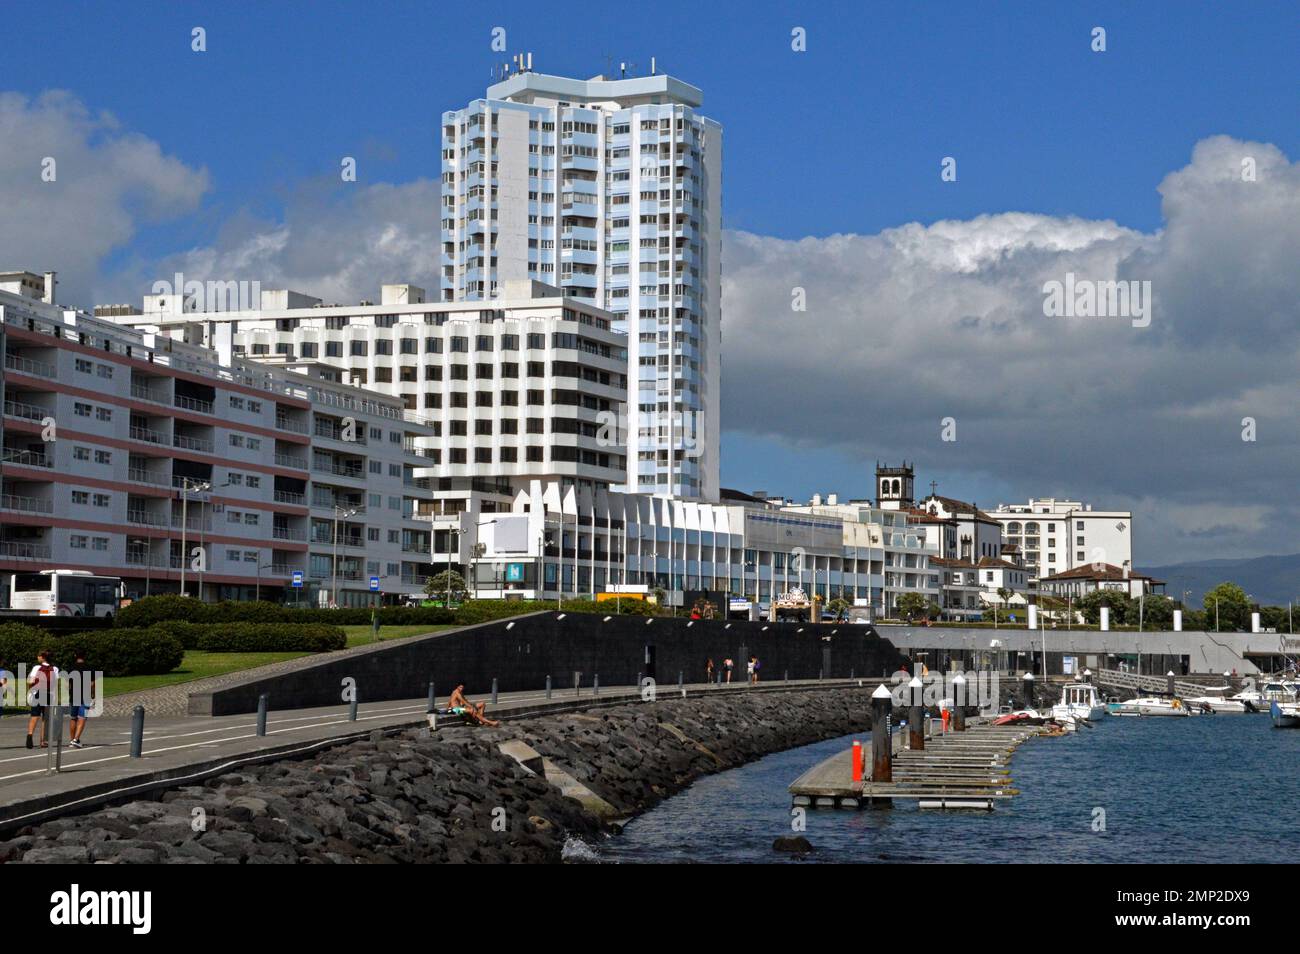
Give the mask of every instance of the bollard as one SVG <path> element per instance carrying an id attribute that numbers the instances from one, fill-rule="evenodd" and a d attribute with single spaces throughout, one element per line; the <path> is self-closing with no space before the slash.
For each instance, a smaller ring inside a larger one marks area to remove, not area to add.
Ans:
<path id="1" fill-rule="evenodd" d="M 44 707 L 41 724 L 42 739 L 47 748 L 47 762 L 46 769 L 47 773 L 52 771 L 53 747 L 49 745 L 51 738 L 52 729 L 51 718 L 51 705 L 47 703 Z M 49 696 L 55 696 L 55 693 L 51 692 Z"/>
<path id="2" fill-rule="evenodd" d="M 924 693 L 923 684 L 919 676 L 914 676 L 908 685 L 910 698 L 910 705 L 908 715 L 909 748 L 913 750 L 923 750 L 925 746 L 924 737 L 925 728 L 924 724 L 925 714 L 923 705 Z"/>
<path id="3" fill-rule="evenodd" d="M 264 693 L 259 696 L 258 702 L 256 736 L 266 736 L 267 716 L 269 702 L 269 698 L 268 694 Z"/>
<path id="4" fill-rule="evenodd" d="M 63 728 L 63 706 L 55 705 L 53 715 L 53 737 L 52 741 L 47 735 L 47 740 L 50 744 L 50 748 L 54 754 L 54 772 L 58 773 L 61 769 L 61 759 Z"/>
<path id="5" fill-rule="evenodd" d="M 581 673 L 578 671 L 574 671 L 574 687 L 575 697 L 580 696 L 580 685 Z"/>
<path id="6" fill-rule="evenodd" d="M 966 679 L 959 673 L 953 678 L 954 704 L 952 711 L 952 731 L 959 732 L 965 731 Z"/>
<path id="7" fill-rule="evenodd" d="M 143 706 L 138 705 L 133 708 L 130 736 L 130 757 L 137 758 L 142 757 L 142 748 L 145 714 L 145 710 Z"/>
<path id="8" fill-rule="evenodd" d="M 1026 672 L 1022 680 L 1024 696 L 1024 708 L 1029 709 L 1034 709 L 1034 677 L 1032 672 Z"/>
<path id="9" fill-rule="evenodd" d="M 684 672 L 681 670 L 679 670 L 678 683 L 679 688 L 684 687 Z"/>
<path id="10" fill-rule="evenodd" d="M 492 681 L 491 694 L 491 703 L 495 706 L 498 702 L 498 681 L 495 676 Z"/>
<path id="11" fill-rule="evenodd" d="M 428 685 L 428 692 L 426 714 L 432 714 L 436 713 L 436 702 L 435 683 L 431 680 Z"/>
<path id="12" fill-rule="evenodd" d="M 1175 673 L 1171 670 L 1166 673 L 1167 681 L 1167 693 L 1171 698 L 1175 696 Z"/>
<path id="13" fill-rule="evenodd" d="M 892 754 L 891 750 L 892 732 L 892 695 L 882 683 L 873 694 L 871 698 L 872 711 L 871 730 L 872 765 L 871 782 L 892 782 Z"/>
<path id="14" fill-rule="evenodd" d="M 547 674 L 546 679 L 545 687 L 546 699 L 549 700 L 552 698 L 552 678 L 550 674 Z"/>
<path id="15" fill-rule="evenodd" d="M 600 687 L 599 680 L 599 676 L 597 672 L 593 677 L 593 694 L 598 696 Z"/>
<path id="16" fill-rule="evenodd" d="M 851 779 L 853 783 L 861 783 L 863 779 L 863 766 L 862 762 L 863 756 L 861 742 L 855 739 L 852 743 L 851 757 L 852 765 L 852 772 Z"/>
<path id="17" fill-rule="evenodd" d="M 785 671 L 784 669 L 784 681 L 788 683 L 789 681 L 789 673 L 787 668 Z"/>
<path id="18" fill-rule="evenodd" d="M 823 679 L 824 677 L 824 669 L 819 669 L 819 673 L 818 678 L 819 681 Z"/>
<path id="19" fill-rule="evenodd" d="M 349 704 L 349 721 L 357 721 L 359 705 L 359 692 L 354 691 Z"/>

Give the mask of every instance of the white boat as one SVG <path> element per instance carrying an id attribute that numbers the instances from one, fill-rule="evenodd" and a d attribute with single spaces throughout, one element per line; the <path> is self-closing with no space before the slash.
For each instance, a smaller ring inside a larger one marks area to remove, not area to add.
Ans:
<path id="1" fill-rule="evenodd" d="M 1283 702 L 1273 701 L 1270 706 L 1271 717 L 1275 727 L 1280 728 L 1300 728 L 1300 702 Z"/>
<path id="2" fill-rule="evenodd" d="M 1215 693 L 1225 693 L 1232 687 L 1224 686 L 1222 687 L 1206 687 L 1204 695 L 1184 698 L 1183 702 L 1194 715 L 1197 711 L 1209 714 L 1238 714 L 1250 711 L 1244 700 L 1217 695 Z"/>
<path id="3" fill-rule="evenodd" d="M 1052 708 L 1052 717 L 1062 721 L 1070 719 L 1098 720 L 1108 711 L 1095 686 L 1085 683 L 1074 683 L 1064 685 L 1060 702 Z"/>
<path id="4" fill-rule="evenodd" d="M 1113 703 L 1107 707 L 1110 714 L 1120 716 L 1140 716 L 1185 717 L 1189 716 L 1189 712 L 1180 699 L 1165 699 L 1157 697 L 1139 697 L 1125 702 Z"/>
<path id="5" fill-rule="evenodd" d="M 1260 712 L 1270 712 L 1272 702 L 1288 703 L 1300 701 L 1300 685 L 1280 680 L 1268 680 L 1256 688 L 1243 690 L 1227 699 L 1242 703 L 1247 711 Z"/>

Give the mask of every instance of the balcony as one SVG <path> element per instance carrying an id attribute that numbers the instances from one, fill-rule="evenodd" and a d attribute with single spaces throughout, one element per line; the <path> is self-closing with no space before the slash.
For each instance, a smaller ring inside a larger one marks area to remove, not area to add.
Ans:
<path id="1" fill-rule="evenodd" d="M 162 445 L 166 445 L 168 442 L 167 436 L 160 432 L 149 428 L 132 425 L 129 429 L 129 437 L 134 440 Z"/>
<path id="2" fill-rule="evenodd" d="M 292 541 L 305 542 L 307 537 L 306 531 L 301 529 L 296 529 L 279 526 L 273 527 L 273 535 L 274 539 Z"/>
<path id="3" fill-rule="evenodd" d="M 274 454 L 274 462 L 279 466 L 305 471 L 309 468 L 306 459 L 301 457 L 280 453 Z"/>
<path id="4" fill-rule="evenodd" d="M 4 400 L 4 415 L 34 421 L 41 421 L 52 413 L 49 409 L 15 400 Z"/>
<path id="5" fill-rule="evenodd" d="M 40 468 L 53 468 L 53 459 L 42 452 L 12 448 L 6 448 L 0 456 L 4 462 L 20 466 Z"/>
<path id="6" fill-rule="evenodd" d="M 53 514 L 53 505 L 51 500 L 26 496 L 6 494 L 0 494 L 0 510 L 7 510 L 30 513 Z"/>
<path id="7" fill-rule="evenodd" d="M 215 448 L 214 442 L 208 439 L 191 437 L 177 434 L 173 438 L 173 446 L 183 449 L 205 453 L 213 453 Z"/>
<path id="8" fill-rule="evenodd" d="M 51 560 L 51 548 L 46 544 L 17 541 L 0 541 L 0 558 L 19 560 Z"/>
<path id="9" fill-rule="evenodd" d="M 285 416 L 277 415 L 276 422 L 276 427 L 279 429 L 301 434 L 308 434 L 308 429 L 306 424 L 294 421 Z"/>
<path id="10" fill-rule="evenodd" d="M 128 509 L 127 516 L 127 522 L 132 524 L 157 527 L 167 527 L 170 521 L 168 517 L 160 514 L 151 514 L 146 511 L 139 509 Z"/>
<path id="11" fill-rule="evenodd" d="M 52 379 L 56 378 L 56 369 L 54 365 L 44 362 L 24 357 L 11 353 L 5 353 L 5 368 L 15 372 Z"/>
<path id="12" fill-rule="evenodd" d="M 130 393 L 133 398 L 159 404 L 169 404 L 168 396 L 164 393 L 152 389 L 145 385 L 132 383 Z"/>
<path id="13" fill-rule="evenodd" d="M 306 495 L 303 493 L 299 493 L 277 490 L 274 493 L 274 502 L 281 503 L 304 506 L 306 505 Z"/>
<path id="14" fill-rule="evenodd" d="M 174 398 L 174 405 L 183 409 L 205 414 L 214 414 L 214 402 L 189 397 L 184 395 L 177 394 Z"/>
<path id="15" fill-rule="evenodd" d="M 159 486 L 172 486 L 172 480 L 171 475 L 153 473 L 144 468 L 136 467 L 133 466 L 128 468 L 128 476 L 130 480 L 135 482 Z"/>

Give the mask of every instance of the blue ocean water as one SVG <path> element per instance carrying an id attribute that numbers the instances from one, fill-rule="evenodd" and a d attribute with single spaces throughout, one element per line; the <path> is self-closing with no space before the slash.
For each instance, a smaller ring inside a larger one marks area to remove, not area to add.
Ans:
<path id="1" fill-rule="evenodd" d="M 932 862 L 1207 863 L 1294 862 L 1300 860 L 1300 730 L 1276 730 L 1266 715 L 1219 715 L 1190 718 L 1103 718 L 1093 730 L 1055 738 L 1033 738 L 1020 747 L 1011 761 L 1011 777 L 1022 794 L 999 803 L 993 813 L 920 811 L 910 802 L 888 810 L 809 810 L 804 833 L 817 851 L 800 859 L 771 850 L 775 837 L 792 834 L 788 785 L 805 770 L 869 732 L 775 754 L 747 766 L 705 778 L 630 823 L 598 851 L 605 862 Z"/>

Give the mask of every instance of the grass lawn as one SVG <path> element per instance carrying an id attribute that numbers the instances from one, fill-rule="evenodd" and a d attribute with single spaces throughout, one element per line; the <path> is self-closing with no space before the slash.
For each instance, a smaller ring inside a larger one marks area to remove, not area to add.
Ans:
<path id="1" fill-rule="evenodd" d="M 381 641 L 398 639 L 456 628 L 450 625 L 386 625 L 381 627 L 379 637 Z M 371 644 L 374 642 L 371 625 L 362 625 L 342 626 L 346 634 L 348 647 Z"/>
<path id="2" fill-rule="evenodd" d="M 160 675 L 117 677 L 105 677 L 104 682 L 104 693 L 106 697 L 128 692 L 171 685 L 256 667 L 299 657 L 307 654 L 296 652 L 245 653 L 186 651 L 179 667 L 171 672 Z"/>

